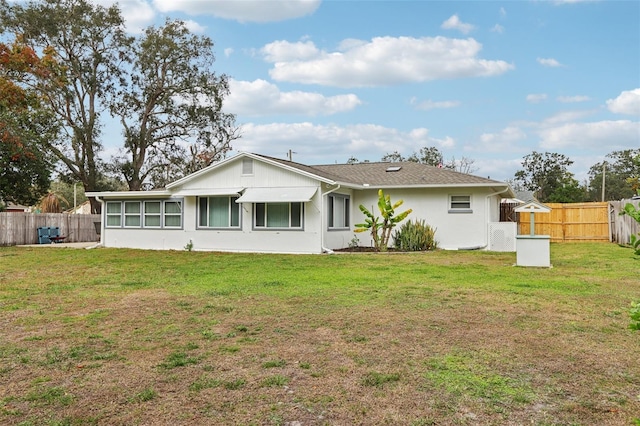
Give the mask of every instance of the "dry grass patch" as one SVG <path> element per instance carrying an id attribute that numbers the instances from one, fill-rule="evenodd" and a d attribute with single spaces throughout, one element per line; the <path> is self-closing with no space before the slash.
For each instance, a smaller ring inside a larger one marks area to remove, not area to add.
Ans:
<path id="1" fill-rule="evenodd" d="M 1 248 L 0 327 L 0 423 L 21 425 L 146 424 L 313 425 L 336 424 L 474 425 L 479 424 L 577 424 L 630 425 L 640 414 L 640 370 L 637 365 L 640 335 L 629 328 L 628 304 L 640 295 L 636 261 L 629 251 L 613 245 L 552 245 L 552 270 L 514 268 L 514 254 L 443 252 L 402 255 L 279 256 L 121 250 L 67 250 L 43 251 L 14 248 Z M 46 265 L 57 273 L 43 275 L 37 268 L 46 252 Z"/>

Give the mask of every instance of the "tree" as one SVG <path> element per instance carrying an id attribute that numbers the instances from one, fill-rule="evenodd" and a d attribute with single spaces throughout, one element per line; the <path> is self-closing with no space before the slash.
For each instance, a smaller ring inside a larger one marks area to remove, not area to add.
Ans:
<path id="1" fill-rule="evenodd" d="M 384 155 L 381 159 L 382 162 L 401 162 L 406 161 L 405 157 L 404 157 L 397 151 L 392 152 L 394 153 L 388 153 Z"/>
<path id="2" fill-rule="evenodd" d="M 50 59 L 46 52 L 42 60 L 30 47 L 16 41 L 12 46 L 0 43 L 0 201 L 31 205 L 37 202 L 48 189 L 53 165 L 41 151 L 40 146 L 46 139 L 55 137 L 56 129 L 50 122 L 50 117 L 42 107 L 37 94 L 20 86 L 19 82 L 30 76 L 46 74 L 47 70 L 43 63 Z"/>
<path id="3" fill-rule="evenodd" d="M 614 151 L 608 154 L 605 161 L 597 163 L 590 168 L 589 175 L 589 199 L 593 201 L 600 201 L 602 197 L 603 169 L 605 180 L 605 200 L 612 200 L 629 199 L 638 192 L 638 180 L 640 177 L 640 149 L 627 149 L 629 150 Z"/>
<path id="4" fill-rule="evenodd" d="M 392 205 L 390 199 L 390 195 L 385 196 L 381 188 L 378 192 L 378 208 L 382 217 L 382 221 L 363 205 L 360 205 L 359 208 L 366 217 L 364 223 L 356 224 L 354 232 L 358 233 L 369 231 L 374 241 L 374 246 L 377 251 L 387 251 L 389 240 L 393 229 L 396 225 L 407 217 L 413 211 L 409 209 L 397 215 L 394 210 L 403 204 L 403 199 Z"/>
<path id="5" fill-rule="evenodd" d="M 422 147 L 418 152 L 414 152 L 412 155 L 407 158 L 407 160 L 437 167 L 443 167 L 443 156 L 441 152 L 435 147 Z"/>
<path id="6" fill-rule="evenodd" d="M 224 98 L 229 92 L 227 75 L 217 75 L 211 70 L 215 59 L 213 53 L 213 43 L 208 37 L 192 35 L 183 21 L 168 19 L 162 27 L 146 29 L 145 34 L 132 45 L 130 55 L 132 70 L 125 80 L 111 106 L 113 114 L 119 116 L 124 129 L 125 149 L 115 160 L 115 164 L 126 180 L 131 190 L 140 190 L 143 184 L 152 175 L 155 182 L 169 170 L 172 180 L 191 173 L 222 159 L 231 148 L 231 142 L 239 137 L 234 115 L 225 113 L 222 109 Z"/>
<path id="7" fill-rule="evenodd" d="M 565 199 L 562 195 L 566 188 L 574 185 L 575 180 L 572 173 L 568 171 L 568 167 L 574 162 L 562 154 L 545 152 L 541 153 L 534 151 L 532 153 L 525 156 L 522 163 L 523 169 L 516 172 L 514 180 L 520 183 L 525 190 L 534 191 L 537 199 L 542 202 L 549 202 L 552 200 L 559 202 L 571 202 L 576 200 Z"/>
<path id="8" fill-rule="evenodd" d="M 124 22 L 118 7 L 114 5 L 108 8 L 97 5 L 87 0 L 46 0 L 24 4 L 0 0 L 0 34 L 13 33 L 37 51 L 54 50 L 56 61 L 50 64 L 50 73 L 36 76 L 22 83 L 37 91 L 45 105 L 63 128 L 62 137 L 45 140 L 43 148 L 66 166 L 77 181 L 82 181 L 85 191 L 99 190 L 98 181 L 100 175 L 98 154 L 102 148 L 99 140 L 101 114 L 106 106 L 105 99 L 113 93 L 121 75 L 120 62 L 126 55 L 130 41 L 124 34 L 123 27 Z M 98 201 L 92 200 L 92 211 L 96 213 L 99 209 Z"/>
<path id="9" fill-rule="evenodd" d="M 466 174 L 471 174 L 478 170 L 474 165 L 475 160 L 463 156 L 458 161 L 453 155 L 450 160 L 444 165 L 444 168 Z"/>

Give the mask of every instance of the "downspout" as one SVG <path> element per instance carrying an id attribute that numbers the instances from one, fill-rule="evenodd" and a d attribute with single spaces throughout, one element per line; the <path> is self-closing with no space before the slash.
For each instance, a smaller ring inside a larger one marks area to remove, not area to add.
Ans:
<path id="1" fill-rule="evenodd" d="M 324 235 L 325 229 L 324 202 L 325 196 L 339 189 L 342 185 L 338 184 L 335 188 L 321 194 L 321 249 L 323 253 L 334 254 L 334 251 L 324 246 Z"/>
<path id="2" fill-rule="evenodd" d="M 103 245 L 103 241 L 104 235 L 105 224 L 103 219 L 105 210 L 104 209 L 104 200 L 97 196 L 93 197 L 100 203 L 101 207 L 100 212 L 101 210 L 101 218 L 100 222 L 101 222 L 100 242 L 94 245 L 87 247 L 87 249 L 91 249 L 104 246 Z"/>

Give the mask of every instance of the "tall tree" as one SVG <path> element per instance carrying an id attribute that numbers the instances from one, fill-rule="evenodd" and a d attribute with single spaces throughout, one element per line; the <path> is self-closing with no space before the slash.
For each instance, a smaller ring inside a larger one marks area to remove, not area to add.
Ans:
<path id="1" fill-rule="evenodd" d="M 590 168 L 589 175 L 589 198 L 593 201 L 600 201 L 602 196 L 603 172 L 604 174 L 605 192 L 604 194 L 605 200 L 614 200 L 629 199 L 638 192 L 637 181 L 640 177 L 640 149 L 626 149 L 628 150 L 614 151 L 608 154 L 605 161 L 597 163 Z"/>
<path id="2" fill-rule="evenodd" d="M 399 153 L 398 151 L 393 151 L 395 152 L 385 154 L 381 159 L 382 162 L 401 162 L 406 161 L 406 158 Z"/>
<path id="3" fill-rule="evenodd" d="M 34 50 L 17 41 L 12 46 L 0 43 L 0 201 L 31 205 L 38 201 L 48 188 L 53 165 L 43 153 L 40 148 L 43 141 L 56 136 L 56 127 L 52 124 L 47 111 L 42 108 L 37 94 L 20 86 L 20 82 L 34 75 L 44 75 L 48 73 L 46 63 L 51 60 L 50 49 L 41 60 Z"/>
<path id="4" fill-rule="evenodd" d="M 207 166 L 223 157 L 231 148 L 231 142 L 239 137 L 234 115 L 222 112 L 223 100 L 229 92 L 227 75 L 217 75 L 213 70 L 214 57 L 212 41 L 208 37 L 193 35 L 183 21 L 168 19 L 162 27 L 148 27 L 142 37 L 133 44 L 130 52 L 132 71 L 121 87 L 112 106 L 112 113 L 120 117 L 124 130 L 125 148 L 114 162 L 132 190 L 140 190 L 149 177 L 157 184 L 161 184 L 163 176 L 174 179 Z"/>
<path id="5" fill-rule="evenodd" d="M 568 171 L 568 167 L 573 164 L 572 160 L 562 154 L 545 152 L 541 153 L 535 151 L 525 156 L 522 163 L 523 169 L 516 172 L 514 180 L 522 184 L 525 190 L 534 191 L 537 199 L 542 202 L 549 202 L 552 200 L 558 202 L 566 202 L 581 201 L 583 200 L 568 199 L 562 196 L 565 193 L 576 195 L 574 191 L 570 189 L 576 182 L 572 173 Z"/>
<path id="6" fill-rule="evenodd" d="M 441 152 L 435 147 L 422 147 L 418 152 L 414 152 L 412 155 L 407 158 L 408 161 L 412 161 L 420 163 L 437 167 L 443 167 L 443 156 Z"/>
<path id="7" fill-rule="evenodd" d="M 39 92 L 43 102 L 62 126 L 63 133 L 61 137 L 45 141 L 45 148 L 68 168 L 75 179 L 83 183 L 85 191 L 99 190 L 98 181 L 100 175 L 98 154 L 102 148 L 99 138 L 101 114 L 106 106 L 104 100 L 113 93 L 121 73 L 119 63 L 127 53 L 129 41 L 123 33 L 123 19 L 117 5 L 106 8 L 86 0 L 45 0 L 23 4 L 0 0 L 0 34 L 13 33 L 40 52 L 53 47 L 58 62 L 64 66 L 45 76 L 37 76 L 24 83 Z M 92 199 L 92 211 L 97 212 L 100 205 Z"/>
<path id="8" fill-rule="evenodd" d="M 447 163 L 443 166 L 447 169 L 456 171 L 462 173 L 467 174 L 471 174 L 477 171 L 477 167 L 474 166 L 475 160 L 463 156 L 459 159 L 457 159 L 453 155 L 450 160 L 446 162 Z"/>

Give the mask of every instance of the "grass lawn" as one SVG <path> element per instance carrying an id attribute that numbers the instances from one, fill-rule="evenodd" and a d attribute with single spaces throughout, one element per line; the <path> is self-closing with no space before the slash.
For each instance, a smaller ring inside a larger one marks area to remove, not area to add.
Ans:
<path id="1" fill-rule="evenodd" d="M 629 250 L 613 244 L 552 244 L 550 269 L 514 267 L 515 253 L 449 252 L 402 254 L 270 255 L 104 249 L 85 250 L 56 248 L 0 248 L 0 424 L 35 425 L 191 425 L 195 424 L 256 425 L 640 425 L 640 331 L 629 330 L 631 301 L 640 300 L 640 260 Z"/>

